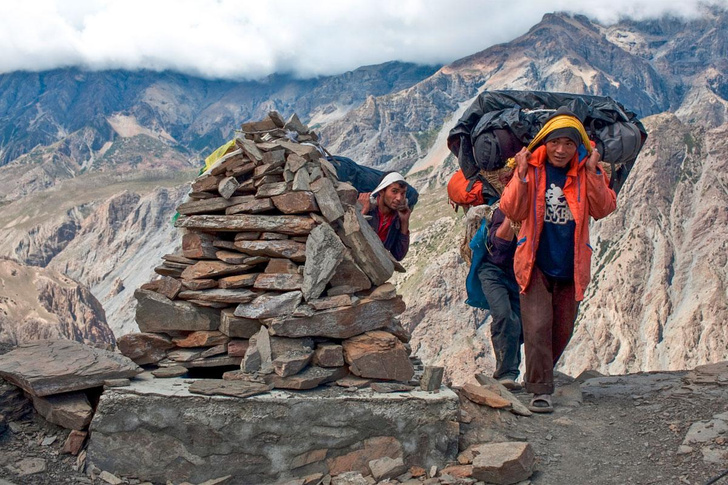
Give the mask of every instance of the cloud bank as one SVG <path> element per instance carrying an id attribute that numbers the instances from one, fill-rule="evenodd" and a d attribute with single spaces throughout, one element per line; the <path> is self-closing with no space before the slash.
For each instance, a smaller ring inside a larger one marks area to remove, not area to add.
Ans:
<path id="1" fill-rule="evenodd" d="M 473 2 L 465 0 L 321 0 L 306 2 L 291 0 L 4 0 L 0 4 L 0 73 L 22 70 L 36 71 L 75 66 L 90 69 L 135 69 L 172 70 L 209 78 L 232 79 L 256 79 L 272 73 L 291 73 L 300 77 L 336 74 L 362 66 L 396 60 L 428 64 L 448 63 L 498 43 L 509 41 L 523 34 L 548 12 L 563 11 L 585 15 L 604 24 L 613 23 L 624 17 L 640 20 L 668 15 L 684 17 L 697 17 L 706 4 L 728 8 L 728 0 L 630 0 L 542 1 L 538 0 Z"/>

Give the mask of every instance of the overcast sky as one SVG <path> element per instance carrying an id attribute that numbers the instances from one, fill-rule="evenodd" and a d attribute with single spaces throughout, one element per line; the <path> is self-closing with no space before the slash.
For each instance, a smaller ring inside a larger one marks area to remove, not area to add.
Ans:
<path id="1" fill-rule="evenodd" d="M 616 22 L 620 15 L 640 19 L 664 15 L 696 16 L 701 2 L 694 0 L 514 0 L 310 0 L 239 1 L 227 0 L 0 0 L 0 73 L 18 70 L 41 70 L 71 66 L 98 69 L 109 68 L 171 70 L 213 78 L 252 79 L 276 72 L 289 72 L 303 77 L 341 73 L 361 66 L 396 60 L 424 63 L 447 63 L 524 34 L 548 12 L 565 11 L 584 14 L 605 24 Z M 710 0 L 706 3 L 728 7 L 728 0 Z"/>

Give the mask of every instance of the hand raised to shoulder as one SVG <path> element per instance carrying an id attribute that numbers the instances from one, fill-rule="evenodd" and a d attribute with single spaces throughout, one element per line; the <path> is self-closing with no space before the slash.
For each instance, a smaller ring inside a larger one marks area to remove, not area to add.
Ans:
<path id="1" fill-rule="evenodd" d="M 522 179 L 526 177 L 528 170 L 528 161 L 531 156 L 531 152 L 524 146 L 514 157 L 516 164 L 516 170 L 519 178 Z"/>
<path id="2" fill-rule="evenodd" d="M 362 212 L 360 212 L 364 215 L 368 213 L 371 209 L 370 198 L 370 194 L 372 193 L 366 192 L 364 193 L 360 193 L 358 197 L 358 201 L 362 206 Z"/>
<path id="3" fill-rule="evenodd" d="M 599 167 L 598 162 L 601 160 L 601 156 L 598 151 L 594 149 L 589 157 L 586 162 L 586 169 L 591 172 L 596 174 Z"/>

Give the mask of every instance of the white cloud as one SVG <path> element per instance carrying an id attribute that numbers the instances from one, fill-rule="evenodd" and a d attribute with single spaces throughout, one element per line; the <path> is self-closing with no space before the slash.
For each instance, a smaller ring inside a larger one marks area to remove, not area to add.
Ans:
<path id="1" fill-rule="evenodd" d="M 41 70 L 75 65 L 93 69 L 118 68 L 168 69 L 215 78 L 257 78 L 275 72 L 290 72 L 303 76 L 339 73 L 359 66 L 397 60 L 425 63 L 446 63 L 522 35 L 549 11 L 564 11 L 583 14 L 607 24 L 626 16 L 641 20 L 662 15 L 696 16 L 700 1 L 676 0 L 590 0 L 579 2 L 560 0 L 494 1 L 440 0 L 320 0 L 313 2 L 290 0 L 4 0 L 0 4 L 0 72 L 19 70 Z M 728 0 L 711 0 L 706 3 L 728 7 Z"/>

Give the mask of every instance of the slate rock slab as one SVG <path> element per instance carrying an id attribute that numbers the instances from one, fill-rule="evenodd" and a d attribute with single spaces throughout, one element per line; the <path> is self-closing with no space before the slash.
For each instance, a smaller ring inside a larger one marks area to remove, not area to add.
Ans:
<path id="1" fill-rule="evenodd" d="M 19 347 L 12 351 L 0 356 L 0 376 L 35 396 L 45 396 L 103 386 L 104 381 L 111 379 L 130 378 L 144 371 L 131 360 L 123 355 L 92 347 L 70 340 L 40 340 Z"/>
<path id="2" fill-rule="evenodd" d="M 34 397 L 33 401 L 36 411 L 48 421 L 67 429 L 78 430 L 82 430 L 86 428 L 91 421 L 93 414 L 93 409 L 85 393 L 81 392 L 74 392 L 56 396 L 40 397 Z"/>
<path id="3" fill-rule="evenodd" d="M 261 384 L 252 382 L 223 380 L 219 379 L 206 379 L 196 381 L 189 386 L 189 393 L 208 395 L 223 395 L 243 398 L 260 394 L 265 393 L 272 390 L 272 386 L 265 384 Z"/>
<path id="4" fill-rule="evenodd" d="M 144 290 L 137 290 L 134 295 L 137 300 L 136 320 L 141 332 L 165 332 L 174 330 L 181 331 L 216 330 L 220 323 L 220 312 L 210 309 L 197 307 L 190 303 L 176 300 L 172 301 L 163 296 L 156 293 Z"/>

